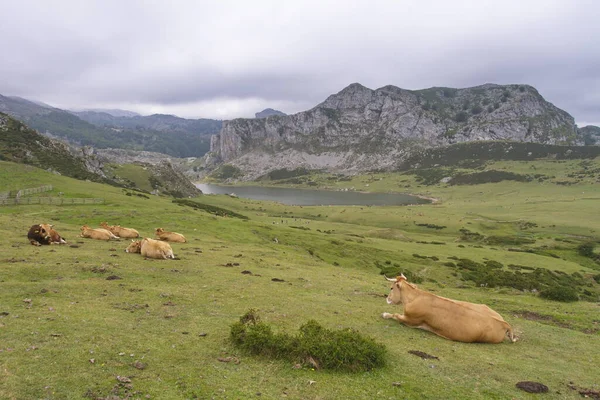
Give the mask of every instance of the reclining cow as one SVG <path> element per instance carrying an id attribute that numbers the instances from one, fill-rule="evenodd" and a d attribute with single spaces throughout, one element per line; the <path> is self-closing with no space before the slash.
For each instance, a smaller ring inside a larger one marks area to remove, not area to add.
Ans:
<path id="1" fill-rule="evenodd" d="M 126 228 L 119 225 L 109 226 L 106 222 L 102 222 L 100 225 L 102 228 L 108 230 L 116 236 L 123 238 L 137 238 L 140 236 L 138 231 L 132 228 Z"/>
<path id="2" fill-rule="evenodd" d="M 405 276 L 401 275 L 395 279 L 386 278 L 392 282 L 391 291 L 387 298 L 387 304 L 404 304 L 404 314 L 397 314 L 383 313 L 382 317 L 386 319 L 394 319 L 408 326 L 427 330 L 447 339 L 463 342 L 469 342 L 498 343 L 502 342 L 507 334 L 512 342 L 516 341 L 511 326 L 496 312 L 484 304 L 477 304 L 449 299 L 418 289 L 415 285 L 408 282 Z"/>
<path id="3" fill-rule="evenodd" d="M 181 234 L 173 232 L 168 232 L 166 231 L 162 228 L 156 228 L 155 232 L 157 239 L 164 241 L 185 243 L 186 242 L 186 238 Z"/>
<path id="4" fill-rule="evenodd" d="M 175 257 L 172 249 L 169 243 L 162 241 L 149 238 L 145 238 L 141 240 L 133 240 L 126 249 L 125 251 L 129 253 L 141 253 L 142 257 L 161 259 L 174 259 Z"/>
<path id="5" fill-rule="evenodd" d="M 66 240 L 59 235 L 58 232 L 53 229 L 53 225 L 47 224 L 37 224 L 30 227 L 27 236 L 31 244 L 37 246 L 43 245 L 58 244 L 67 244 Z"/>
<path id="6" fill-rule="evenodd" d="M 89 238 L 99 240 L 105 240 L 107 241 L 111 239 L 119 239 L 113 233 L 105 229 L 101 228 L 97 228 L 95 229 L 91 228 L 87 225 L 83 225 L 81 228 L 81 237 L 85 238 Z"/>

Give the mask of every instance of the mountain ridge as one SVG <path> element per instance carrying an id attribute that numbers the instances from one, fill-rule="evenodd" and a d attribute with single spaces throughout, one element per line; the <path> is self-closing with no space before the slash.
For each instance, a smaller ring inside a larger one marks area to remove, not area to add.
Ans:
<path id="1" fill-rule="evenodd" d="M 210 135 L 218 133 L 221 127 L 221 121 L 208 119 L 188 120 L 173 116 L 156 115 L 146 116 L 116 117 L 104 112 L 84 112 L 80 116 L 75 113 L 18 97 L 0 95 L 0 111 L 12 116 L 28 126 L 49 137 L 62 140 L 77 146 L 91 146 L 102 149 L 113 148 L 157 152 L 161 152 L 173 157 L 202 157 L 210 148 Z"/>
<path id="2" fill-rule="evenodd" d="M 584 141 L 571 115 L 546 101 L 533 86 L 525 85 L 499 85 L 490 83 L 463 89 L 439 87 L 417 90 L 409 90 L 389 85 L 374 90 L 354 82 L 328 98 L 311 109 L 291 115 L 264 119 L 236 119 L 224 122 L 220 134 L 211 138 L 211 152 L 205 156 L 205 163 L 209 170 L 225 163 L 238 167 L 244 173 L 244 179 L 253 179 L 275 169 L 288 168 L 323 169 L 330 172 L 362 172 L 375 169 L 392 170 L 416 150 L 472 141 L 501 140 L 550 144 L 583 145 Z"/>

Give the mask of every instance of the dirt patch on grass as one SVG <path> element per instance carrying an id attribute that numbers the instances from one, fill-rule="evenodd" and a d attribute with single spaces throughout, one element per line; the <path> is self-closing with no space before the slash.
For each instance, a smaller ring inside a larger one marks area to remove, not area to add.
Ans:
<path id="1" fill-rule="evenodd" d="M 600 399 L 600 390 L 596 390 L 585 388 L 580 388 L 576 386 L 573 382 L 569 382 L 568 387 L 572 390 L 577 391 L 581 396 L 585 398 Z"/>
<path id="2" fill-rule="evenodd" d="M 411 350 L 407 353 L 415 355 L 423 359 L 434 359 L 439 360 L 439 358 L 437 356 L 431 355 L 421 351 L 415 350 Z"/>
<path id="3" fill-rule="evenodd" d="M 545 393 L 549 390 L 547 386 L 543 384 L 538 382 L 527 381 L 517 382 L 516 387 L 529 393 Z"/>
<path id="4" fill-rule="evenodd" d="M 561 321 L 552 316 L 548 315 L 541 314 L 531 311 L 522 310 L 514 312 L 514 316 L 518 318 L 522 318 L 527 320 L 540 322 L 545 324 L 552 325 L 567 329 L 576 330 L 588 334 L 593 334 L 597 333 L 600 329 L 596 328 L 582 327 L 578 327 L 566 322 Z"/>

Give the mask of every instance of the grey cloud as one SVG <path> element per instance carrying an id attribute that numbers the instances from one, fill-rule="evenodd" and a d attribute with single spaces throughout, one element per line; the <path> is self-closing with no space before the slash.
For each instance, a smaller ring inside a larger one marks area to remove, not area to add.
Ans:
<path id="1" fill-rule="evenodd" d="M 251 99 L 259 99 L 266 104 L 315 105 L 355 81 L 374 89 L 389 84 L 409 89 L 420 89 L 433 86 L 465 87 L 487 83 L 524 83 L 534 85 L 542 95 L 580 120 L 600 121 L 598 102 L 600 71 L 600 54 L 595 43 L 600 34 L 598 19 L 600 4 L 593 1 L 465 1 L 459 2 L 367 1 L 355 0 L 344 2 L 314 0 L 303 2 L 256 1 L 251 3 L 232 1 L 213 2 L 179 1 L 170 2 L 57 0 L 49 3 L 22 0 L 3 7 L 0 17 L 0 45 L 8 55 L 0 65 L 0 93 L 51 101 L 70 106 L 101 104 L 136 104 L 168 108 L 176 111 L 179 106 L 210 102 L 225 98 L 249 104 Z"/>

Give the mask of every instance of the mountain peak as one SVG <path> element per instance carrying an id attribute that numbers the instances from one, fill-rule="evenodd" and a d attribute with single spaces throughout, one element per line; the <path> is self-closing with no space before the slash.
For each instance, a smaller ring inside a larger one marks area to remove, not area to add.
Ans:
<path id="1" fill-rule="evenodd" d="M 280 116 L 284 116 L 288 115 L 278 110 L 276 110 L 271 108 L 267 108 L 257 113 L 255 113 L 255 118 L 265 118 L 267 117 L 276 115 Z"/>

